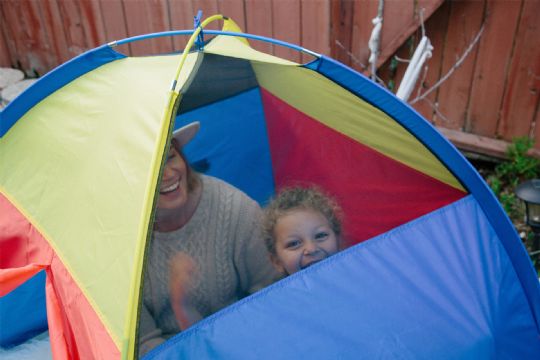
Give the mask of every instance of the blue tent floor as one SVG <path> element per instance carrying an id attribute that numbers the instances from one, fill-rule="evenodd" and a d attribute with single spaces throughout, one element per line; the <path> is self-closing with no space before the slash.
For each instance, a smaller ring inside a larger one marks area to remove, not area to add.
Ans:
<path id="1" fill-rule="evenodd" d="M 0 347 L 0 358 L 4 360 L 48 360 L 52 359 L 52 355 L 51 351 L 48 331 L 47 331 L 17 346 L 7 349 Z"/>

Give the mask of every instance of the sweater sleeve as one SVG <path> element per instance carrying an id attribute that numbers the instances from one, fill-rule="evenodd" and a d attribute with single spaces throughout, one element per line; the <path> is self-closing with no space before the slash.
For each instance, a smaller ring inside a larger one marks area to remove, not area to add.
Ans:
<path id="1" fill-rule="evenodd" d="M 271 284 L 278 278 L 278 274 L 271 264 L 269 255 L 264 244 L 261 231 L 260 224 L 262 217 L 262 212 L 257 203 L 250 199 L 247 199 L 247 215 L 245 219 L 246 223 L 245 231 L 237 236 L 235 250 L 235 261 L 242 289 L 246 293 L 251 294 Z"/>
<path id="2" fill-rule="evenodd" d="M 162 337 L 162 331 L 156 326 L 155 322 L 145 304 L 143 304 L 141 311 L 139 325 L 139 357 L 143 357 L 148 352 L 162 343 L 166 341 L 166 339 Z"/>

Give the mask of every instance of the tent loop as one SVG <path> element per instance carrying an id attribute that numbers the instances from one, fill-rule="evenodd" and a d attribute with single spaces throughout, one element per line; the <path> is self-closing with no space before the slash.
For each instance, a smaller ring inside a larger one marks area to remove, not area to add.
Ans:
<path id="1" fill-rule="evenodd" d="M 185 47 L 176 72 L 173 82 L 171 86 L 171 90 L 179 93 L 176 89 L 177 82 L 182 68 L 188 55 L 189 51 L 197 39 L 199 39 L 199 34 L 201 34 L 204 28 L 210 23 L 217 20 L 223 20 L 225 21 L 229 19 L 221 14 L 217 14 L 209 17 L 202 22 L 198 27 L 196 27 L 188 42 Z"/>

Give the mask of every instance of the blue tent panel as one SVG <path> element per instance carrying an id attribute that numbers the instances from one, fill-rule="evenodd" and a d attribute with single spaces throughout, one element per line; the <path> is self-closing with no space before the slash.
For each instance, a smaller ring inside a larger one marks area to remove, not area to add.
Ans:
<path id="1" fill-rule="evenodd" d="M 361 74 L 330 58 L 323 56 L 317 65 L 317 70 L 321 73 L 386 113 L 414 135 L 430 149 L 476 199 L 492 225 L 517 272 L 518 280 L 526 293 L 538 327 L 540 323 L 540 285 L 534 271 L 529 257 L 511 222 L 492 192 L 478 173 L 457 149 L 447 140 L 428 122 L 409 105 L 397 99 L 394 94 L 374 83 Z"/>
<path id="2" fill-rule="evenodd" d="M 302 353 L 317 359 L 399 358 L 452 359 L 503 358 L 540 359 L 540 340 L 536 335 L 536 325 L 525 295 L 507 255 L 492 227 L 473 196 L 463 199 L 375 238 L 355 246 L 286 279 L 204 320 L 148 354 L 147 359 L 204 358 L 247 359 L 291 359 Z"/>
<path id="3" fill-rule="evenodd" d="M 5 296 L 0 298 L 0 346 L 5 347 L 9 347 L 17 345 L 47 330 L 47 322 L 45 298 L 45 272 L 41 271 L 12 292 Z"/>
<path id="4" fill-rule="evenodd" d="M 186 113 L 178 117 L 175 126 L 177 128 L 194 121 L 201 121 L 200 133 L 185 147 L 186 156 L 192 164 L 205 163 L 208 169 L 202 169 L 206 174 L 220 178 L 245 192 L 261 204 L 273 194 L 274 188 L 270 150 L 266 133 L 266 124 L 259 89 L 255 88 L 228 99 Z M 251 121 L 244 121 L 247 117 Z"/>

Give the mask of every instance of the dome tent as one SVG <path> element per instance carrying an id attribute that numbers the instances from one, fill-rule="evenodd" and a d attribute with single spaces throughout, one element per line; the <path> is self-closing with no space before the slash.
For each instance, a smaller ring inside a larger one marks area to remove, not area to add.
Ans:
<path id="1" fill-rule="evenodd" d="M 185 148 L 192 163 L 244 190 L 262 204 L 280 187 L 295 182 L 316 183 L 336 196 L 344 208 L 347 234 L 351 247 L 331 258 L 283 280 L 211 316 L 152 351 L 147 358 L 294 358 L 304 354 L 318 358 L 398 357 L 411 358 L 537 358 L 540 353 L 539 327 L 540 289 L 529 259 L 512 225 L 484 182 L 457 150 L 409 106 L 363 76 L 326 57 L 317 55 L 312 63 L 301 65 L 252 50 L 240 34 L 232 21 L 225 19 L 224 31 L 199 50 L 179 55 L 127 57 L 115 51 L 113 43 L 87 52 L 46 75 L 0 113 L 0 249 L 3 255 L 0 262 L 1 296 L 40 270 L 45 270 L 48 321 L 54 357 L 131 358 L 136 350 L 137 311 L 145 245 L 151 228 L 152 211 L 162 160 L 172 128 L 197 120 L 201 122 L 201 133 Z"/>

